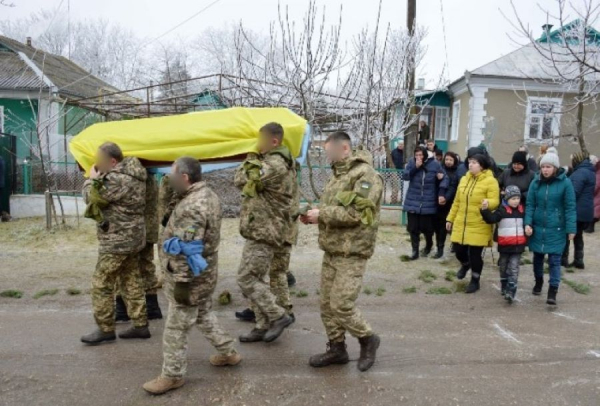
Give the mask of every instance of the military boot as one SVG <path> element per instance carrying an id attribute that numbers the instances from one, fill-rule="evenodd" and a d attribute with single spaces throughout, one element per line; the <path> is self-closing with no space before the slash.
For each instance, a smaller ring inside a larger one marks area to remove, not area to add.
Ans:
<path id="1" fill-rule="evenodd" d="M 292 287 L 296 285 L 296 279 L 292 272 L 287 272 L 287 279 L 288 287 Z"/>
<path id="2" fill-rule="evenodd" d="M 266 329 L 258 329 L 254 328 L 256 329 L 252 329 L 249 333 L 240 335 L 239 337 L 239 341 L 245 343 L 258 342 L 263 341 L 265 335 L 267 331 Z"/>
<path id="3" fill-rule="evenodd" d="M 242 311 L 235 312 L 235 317 L 238 319 L 242 321 L 253 322 L 255 321 L 255 313 L 249 308 L 247 308 Z"/>
<path id="4" fill-rule="evenodd" d="M 122 297 L 123 296 L 118 295 L 117 297 L 116 295 L 115 306 L 115 321 L 118 322 L 126 322 L 130 321 L 130 319 L 127 313 L 127 311 L 125 303 Z"/>
<path id="5" fill-rule="evenodd" d="M 240 363 L 242 359 L 241 355 L 236 352 L 229 355 L 224 355 L 220 354 L 212 355 L 209 359 L 210 364 L 214 366 L 234 366 Z"/>
<path id="6" fill-rule="evenodd" d="M 159 305 L 158 298 L 157 294 L 147 294 L 146 297 L 147 316 L 148 320 L 154 320 L 163 318 L 162 312 Z"/>
<path id="7" fill-rule="evenodd" d="M 374 334 L 373 335 L 366 337 L 359 338 L 360 347 L 361 347 L 359 360 L 358 361 L 358 369 L 363 372 L 366 371 L 372 367 L 375 361 L 376 357 L 376 352 L 380 345 L 380 337 Z"/>
<path id="8" fill-rule="evenodd" d="M 327 348 L 325 353 L 318 354 L 310 357 L 309 361 L 309 365 L 316 368 L 323 367 L 335 364 L 345 364 L 349 362 L 349 356 L 347 351 L 347 347 L 345 341 L 337 342 L 333 342 L 331 341 L 327 343 Z"/>
<path id="9" fill-rule="evenodd" d="M 151 334 L 149 330 L 147 325 L 139 327 L 134 326 L 118 334 L 119 338 L 124 339 L 147 339 L 151 338 Z"/>
<path id="10" fill-rule="evenodd" d="M 282 334 L 284 330 L 294 322 L 294 319 L 285 313 L 281 318 L 272 322 L 270 327 L 265 334 L 263 340 L 266 342 L 270 342 L 274 341 Z"/>
<path id="11" fill-rule="evenodd" d="M 114 331 L 109 332 L 105 332 L 99 329 L 90 334 L 82 336 L 81 339 L 82 342 L 89 345 L 96 345 L 105 342 L 113 341 L 117 338 Z"/>
<path id="12" fill-rule="evenodd" d="M 179 388 L 184 385 L 185 382 L 183 378 L 175 378 L 159 376 L 159 377 L 144 384 L 143 389 L 150 393 L 154 395 L 161 395 L 171 390 Z"/>

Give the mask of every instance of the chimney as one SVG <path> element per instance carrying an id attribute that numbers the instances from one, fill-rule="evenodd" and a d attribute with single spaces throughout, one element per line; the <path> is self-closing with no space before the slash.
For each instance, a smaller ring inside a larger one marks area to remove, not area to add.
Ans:
<path id="1" fill-rule="evenodd" d="M 26 39 L 26 44 L 28 47 L 32 47 L 32 38 L 28 36 Z"/>
<path id="2" fill-rule="evenodd" d="M 423 78 L 419 78 L 417 84 L 417 90 L 423 90 L 425 87 L 425 79 Z"/>
<path id="3" fill-rule="evenodd" d="M 543 25 L 542 26 L 543 32 L 547 35 L 551 30 L 553 26 L 552 24 L 545 24 Z"/>

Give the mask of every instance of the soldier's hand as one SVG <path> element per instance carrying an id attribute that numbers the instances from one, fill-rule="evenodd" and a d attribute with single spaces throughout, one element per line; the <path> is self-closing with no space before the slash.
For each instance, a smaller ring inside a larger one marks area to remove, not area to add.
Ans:
<path id="1" fill-rule="evenodd" d="M 97 179 L 101 176 L 101 172 L 97 169 L 96 165 L 93 165 L 90 170 L 90 179 Z"/>
<path id="2" fill-rule="evenodd" d="M 306 216 L 309 224 L 316 224 L 318 223 L 319 213 L 319 209 L 313 209 L 308 211 Z"/>
<path id="3" fill-rule="evenodd" d="M 301 215 L 300 214 L 299 219 L 302 223 L 306 225 L 310 224 L 308 220 L 308 217 L 305 215 Z"/>
<path id="4" fill-rule="evenodd" d="M 190 291 L 190 282 L 176 282 L 174 288 L 174 299 L 178 304 L 183 305 L 191 306 Z"/>

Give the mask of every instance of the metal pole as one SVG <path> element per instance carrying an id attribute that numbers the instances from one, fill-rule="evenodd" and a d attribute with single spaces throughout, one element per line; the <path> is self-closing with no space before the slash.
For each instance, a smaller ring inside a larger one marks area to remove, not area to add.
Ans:
<path id="1" fill-rule="evenodd" d="M 47 230 L 51 230 L 52 226 L 52 215 L 51 202 L 52 196 L 49 190 L 45 190 L 45 200 L 46 206 L 45 204 L 46 212 L 46 226 Z"/>

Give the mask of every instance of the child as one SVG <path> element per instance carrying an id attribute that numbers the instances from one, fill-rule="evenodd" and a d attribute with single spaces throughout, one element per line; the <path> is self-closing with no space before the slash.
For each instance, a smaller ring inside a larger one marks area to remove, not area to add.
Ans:
<path id="1" fill-rule="evenodd" d="M 521 193 L 519 187 L 514 185 L 510 185 L 505 188 L 504 200 L 497 210 L 492 213 L 488 208 L 487 200 L 483 202 L 481 212 L 483 219 L 489 224 L 498 224 L 497 231 L 498 250 L 500 254 L 499 264 L 501 284 L 501 293 L 509 303 L 512 303 L 516 295 L 520 261 L 521 255 L 524 251 L 527 242 L 524 230 L 524 221 L 525 211 L 521 203 Z"/>

